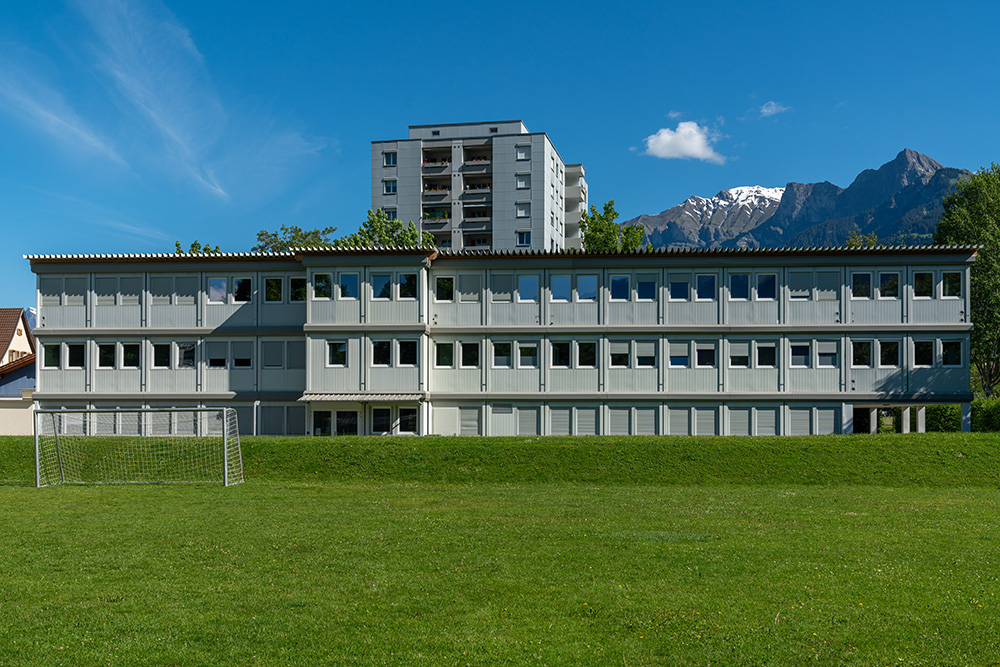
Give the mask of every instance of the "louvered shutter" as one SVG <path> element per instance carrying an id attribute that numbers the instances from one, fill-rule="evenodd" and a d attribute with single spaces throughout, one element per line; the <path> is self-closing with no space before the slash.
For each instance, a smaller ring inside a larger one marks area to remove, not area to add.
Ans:
<path id="1" fill-rule="evenodd" d="M 538 408 L 526 408 L 520 407 L 518 410 L 518 435 L 538 435 Z"/>
<path id="2" fill-rule="evenodd" d="M 656 412 L 656 408 L 636 408 L 636 435 L 656 435 L 657 417 Z"/>
<path id="3" fill-rule="evenodd" d="M 756 408 L 756 435 L 766 436 L 777 435 L 777 425 L 778 417 L 776 408 Z"/>
<path id="4" fill-rule="evenodd" d="M 550 412 L 551 426 L 551 435 L 570 435 L 571 408 L 551 408 Z"/>
<path id="5" fill-rule="evenodd" d="M 689 412 L 688 408 L 679 408 L 671 407 L 669 411 L 670 431 L 670 435 L 689 435 Z"/>
<path id="6" fill-rule="evenodd" d="M 629 435 L 629 418 L 630 408 L 610 408 L 610 425 L 609 435 Z"/>
<path id="7" fill-rule="evenodd" d="M 576 435 L 597 435 L 597 408 L 576 408 L 576 420 L 577 418 L 576 431 Z"/>
<path id="8" fill-rule="evenodd" d="M 716 435 L 716 410 L 713 408 L 696 408 L 697 422 L 697 435 Z"/>
<path id="9" fill-rule="evenodd" d="M 751 435 L 750 426 L 750 408 L 729 408 L 729 431 L 731 435 L 737 435 L 742 436 Z"/>
<path id="10" fill-rule="evenodd" d="M 810 430 L 811 408 L 792 408 L 790 411 L 790 435 L 810 435 Z"/>
<path id="11" fill-rule="evenodd" d="M 836 424 L 838 411 L 836 408 L 819 408 L 817 411 L 817 417 L 816 434 L 833 434 L 837 432 L 837 428 Z"/>
<path id="12" fill-rule="evenodd" d="M 460 408 L 460 434 L 464 436 L 480 435 L 480 412 L 477 407 L 467 408 Z"/>

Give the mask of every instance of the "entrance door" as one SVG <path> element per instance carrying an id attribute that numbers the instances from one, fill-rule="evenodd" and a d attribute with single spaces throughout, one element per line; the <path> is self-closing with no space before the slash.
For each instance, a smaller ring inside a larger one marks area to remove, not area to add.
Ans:
<path id="1" fill-rule="evenodd" d="M 313 434 L 316 436 L 331 436 L 331 411 L 315 411 L 313 414 Z"/>
<path id="2" fill-rule="evenodd" d="M 336 432 L 337 435 L 358 435 L 358 413 L 355 411 L 337 411 Z"/>

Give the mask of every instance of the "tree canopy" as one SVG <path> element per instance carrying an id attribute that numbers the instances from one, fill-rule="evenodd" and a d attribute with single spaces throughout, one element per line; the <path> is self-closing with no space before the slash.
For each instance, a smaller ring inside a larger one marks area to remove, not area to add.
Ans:
<path id="1" fill-rule="evenodd" d="M 181 255 L 186 254 L 218 254 L 221 252 L 218 245 L 214 246 L 208 245 L 202 246 L 199 241 L 195 240 L 190 244 L 189 248 L 186 252 L 179 241 L 175 242 L 175 254 Z"/>
<path id="2" fill-rule="evenodd" d="M 879 242 L 877 235 L 874 231 L 867 235 L 863 235 L 856 231 L 852 230 L 849 233 L 846 243 L 846 247 L 854 249 L 855 248 L 869 248 L 876 247 Z"/>
<path id="3" fill-rule="evenodd" d="M 329 245 L 333 242 L 328 237 L 336 231 L 337 227 L 329 227 L 306 230 L 294 225 L 290 226 L 282 225 L 279 231 L 271 232 L 264 230 L 259 231 L 257 235 L 257 244 L 250 249 L 254 252 L 282 252 L 294 247 L 312 247 Z"/>
<path id="4" fill-rule="evenodd" d="M 984 395 L 992 396 L 1000 380 L 1000 166 L 995 163 L 989 168 L 983 168 L 968 178 L 957 183 L 957 191 L 943 199 L 944 212 L 938 225 L 935 236 L 935 243 L 983 244 L 971 268 L 970 313 L 974 328 L 971 334 L 971 360 L 980 374 Z"/>
<path id="5" fill-rule="evenodd" d="M 594 205 L 590 205 L 590 211 L 582 214 L 580 224 L 584 252 L 599 253 L 622 253 L 635 252 L 641 247 L 645 234 L 643 228 L 639 225 L 619 226 L 615 221 L 619 215 L 614 206 L 614 200 L 610 200 L 603 205 L 603 212 L 598 212 Z"/>
<path id="6" fill-rule="evenodd" d="M 333 241 L 333 245 L 338 247 L 355 246 L 422 247 L 433 247 L 433 237 L 427 233 L 421 234 L 415 223 L 411 221 L 405 225 L 399 219 L 390 219 L 383 210 L 379 209 L 374 211 L 368 210 L 367 217 L 357 232 Z"/>

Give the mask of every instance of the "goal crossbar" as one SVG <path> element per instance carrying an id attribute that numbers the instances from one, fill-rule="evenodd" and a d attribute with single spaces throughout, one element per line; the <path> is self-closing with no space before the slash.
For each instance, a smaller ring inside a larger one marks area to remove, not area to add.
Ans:
<path id="1" fill-rule="evenodd" d="M 232 408 L 137 408 L 133 409 L 80 409 L 36 410 L 34 415 L 36 486 L 63 484 L 221 483 L 228 486 L 244 481 L 236 411 Z"/>

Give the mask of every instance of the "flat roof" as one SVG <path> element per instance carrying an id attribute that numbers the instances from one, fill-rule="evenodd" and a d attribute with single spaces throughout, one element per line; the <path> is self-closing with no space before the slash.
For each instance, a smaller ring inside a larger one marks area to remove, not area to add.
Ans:
<path id="1" fill-rule="evenodd" d="M 467 122 L 451 123 L 420 124 L 416 125 L 409 125 L 408 128 L 421 128 L 444 127 L 451 127 L 477 125 L 487 125 L 493 123 L 520 123 L 524 125 L 523 120 L 517 119 L 511 120 L 494 120 Z"/>

